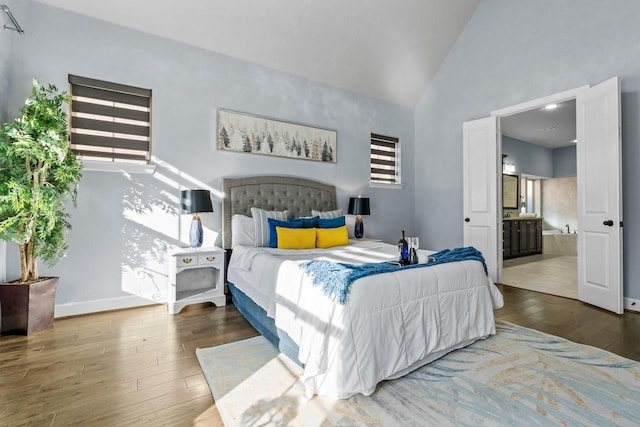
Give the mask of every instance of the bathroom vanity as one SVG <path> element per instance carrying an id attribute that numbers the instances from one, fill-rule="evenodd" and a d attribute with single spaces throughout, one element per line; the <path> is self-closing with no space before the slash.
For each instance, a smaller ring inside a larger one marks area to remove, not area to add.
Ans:
<path id="1" fill-rule="evenodd" d="M 543 240 L 542 239 L 542 218 L 524 218 L 515 217 L 511 218 L 503 218 L 503 259 L 542 253 Z"/>

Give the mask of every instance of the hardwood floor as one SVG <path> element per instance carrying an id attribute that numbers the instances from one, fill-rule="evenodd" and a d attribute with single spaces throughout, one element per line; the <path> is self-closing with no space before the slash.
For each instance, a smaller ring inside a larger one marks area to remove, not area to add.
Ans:
<path id="1" fill-rule="evenodd" d="M 56 320 L 53 328 L 26 337 L 0 336 L 0 426 L 26 425 L 43 426 L 160 426 L 223 425 L 194 352 L 196 347 L 209 347 L 258 335 L 232 305 L 218 308 L 208 304 L 188 306 L 178 315 L 168 316 L 166 306 L 160 305 Z"/>
<path id="2" fill-rule="evenodd" d="M 498 285 L 504 297 L 505 303 L 503 308 L 495 312 L 496 318 L 561 337 L 578 343 L 590 345 L 604 349 L 633 360 L 640 361 L 640 312 L 627 311 L 621 316 L 575 300 L 503 285 Z"/>
<path id="3" fill-rule="evenodd" d="M 54 327 L 28 337 L 0 336 L 0 426 L 6 426 L 161 426 L 222 425 L 220 418 L 194 353 L 196 347 L 208 347 L 255 336 L 255 332 L 232 305 L 221 307 L 204 304 L 187 307 L 178 315 L 168 316 L 166 306 L 160 305 L 56 320 Z M 570 299 L 499 285 L 505 297 L 505 307 L 495 312 L 497 318 L 564 337 L 570 340 L 603 348 L 632 359 L 640 360 L 640 313 L 630 312 L 618 316 Z"/>

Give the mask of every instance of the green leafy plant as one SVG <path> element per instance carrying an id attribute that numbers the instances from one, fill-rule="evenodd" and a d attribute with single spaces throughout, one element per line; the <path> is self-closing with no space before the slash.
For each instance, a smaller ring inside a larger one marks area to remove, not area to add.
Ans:
<path id="1" fill-rule="evenodd" d="M 67 92 L 59 92 L 53 84 L 46 87 L 34 80 L 31 94 L 16 119 L 3 125 L 0 131 L 0 239 L 17 242 L 19 247 L 21 267 L 21 283 L 33 282 L 39 279 L 37 260 L 41 259 L 48 265 L 53 265 L 65 254 L 67 247 L 66 236 L 70 226 L 67 208 L 70 202 L 75 207 L 79 180 L 81 176 L 81 164 L 71 150 L 67 141 L 68 125 L 65 105 L 71 101 Z"/>

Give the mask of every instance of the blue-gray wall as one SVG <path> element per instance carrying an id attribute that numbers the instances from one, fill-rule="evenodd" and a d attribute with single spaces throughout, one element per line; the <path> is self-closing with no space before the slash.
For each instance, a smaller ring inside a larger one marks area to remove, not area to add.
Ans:
<path id="1" fill-rule="evenodd" d="M 153 154 L 159 167 L 154 175 L 130 175 L 119 173 L 85 172 L 80 187 L 77 209 L 73 210 L 68 256 L 52 268 L 44 269 L 43 274 L 61 276 L 56 301 L 58 305 L 123 298 L 137 294 L 157 299 L 167 287 L 166 251 L 174 245 L 180 245 L 180 222 L 177 199 L 180 186 L 198 188 L 200 182 L 219 191 L 221 178 L 262 174 L 280 174 L 310 178 L 338 186 L 338 205 L 346 210 L 349 196 L 360 194 L 370 196 L 372 215 L 365 218 L 367 234 L 395 242 L 401 228 L 414 235 L 414 115 L 411 109 L 356 94 L 185 45 L 85 17 L 28 0 L 19 7 L 26 35 L 14 39 L 11 60 L 12 84 L 8 91 L 8 104 L 12 113 L 17 110 L 29 93 L 32 76 L 66 89 L 68 73 L 153 89 Z M 217 151 L 215 132 L 218 107 L 336 130 L 338 135 L 337 164 Z M 369 141 L 371 132 L 400 137 L 401 143 L 404 190 L 369 189 Z M 221 203 L 218 193 L 214 198 L 214 212 L 202 219 L 214 231 L 220 230 Z M 18 275 L 17 249 L 11 244 L 8 251 L 8 275 Z"/>
<path id="2" fill-rule="evenodd" d="M 7 93 L 10 82 L 11 45 L 14 38 L 20 35 L 16 32 L 0 28 L 0 124 L 4 123 L 10 119 L 8 112 L 8 104 Z M 0 240 L 0 284 L 6 280 L 6 242 Z M 2 2 L 12 8 L 12 0 Z M 2 15 L 2 23 L 4 23 L 6 18 Z"/>
<path id="3" fill-rule="evenodd" d="M 8 118 L 7 112 L 8 104 L 7 96 L 6 96 L 9 85 L 10 69 L 10 58 L 12 41 L 15 37 L 19 37 L 19 33 L 1 28 L 0 29 L 0 123 L 5 123 Z M 12 6 L 11 1 L 2 2 L 10 7 Z M 6 18 L 2 12 L 2 20 L 0 23 L 4 23 Z"/>
<path id="4" fill-rule="evenodd" d="M 548 148 L 536 145 L 517 139 L 502 135 L 502 153 L 508 155 L 507 161 L 515 164 L 517 175 L 526 175 L 538 177 L 552 177 L 554 160 L 553 155 L 553 150 Z"/>
<path id="5" fill-rule="evenodd" d="M 416 140 L 416 223 L 421 241 L 434 248 L 452 247 L 463 243 L 462 122 L 489 116 L 492 111 L 587 84 L 596 84 L 615 76 L 621 77 L 622 103 L 623 190 L 625 223 L 624 232 L 624 296 L 640 299 L 640 266 L 635 260 L 640 259 L 640 223 L 631 219 L 640 217 L 640 196 L 637 191 L 637 184 L 640 180 L 640 149 L 638 143 L 640 131 L 640 98 L 640 26 L 636 23 L 640 12 L 640 2 L 633 0 L 606 1 L 596 0 L 515 1 L 507 0 L 483 0 L 415 109 Z"/>
<path id="6" fill-rule="evenodd" d="M 577 176 L 577 159 L 576 146 L 570 146 L 559 148 L 553 150 L 553 176 L 557 178 L 566 177 L 573 177 Z"/>
<path id="7" fill-rule="evenodd" d="M 503 135 L 502 138 L 502 153 L 508 155 L 507 161 L 514 164 L 516 168 L 516 174 L 536 177 L 541 178 L 549 178 L 572 177 L 577 175 L 576 146 L 571 146 L 554 149 L 548 148 Z"/>

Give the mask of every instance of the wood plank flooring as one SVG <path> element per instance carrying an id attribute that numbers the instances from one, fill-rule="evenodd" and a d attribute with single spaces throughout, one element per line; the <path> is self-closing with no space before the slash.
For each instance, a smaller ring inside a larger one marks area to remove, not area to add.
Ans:
<path id="1" fill-rule="evenodd" d="M 223 425 L 194 353 L 196 347 L 209 347 L 258 335 L 232 305 L 218 308 L 208 304 L 189 306 L 178 315 L 168 316 L 166 306 L 160 305 L 55 320 L 54 327 L 28 337 L 0 336 L 0 426 L 117 426 L 160 426 Z"/>
<path id="2" fill-rule="evenodd" d="M 258 335 L 231 304 L 223 308 L 203 304 L 187 307 L 179 315 L 169 316 L 164 305 L 103 313 L 56 320 L 54 327 L 28 337 L 0 336 L 0 426 L 201 426 L 216 426 L 222 423 L 194 353 L 196 347 L 209 347 Z M 603 348 L 632 359 L 640 360 L 640 313 L 630 312 L 617 316 L 573 300 L 500 285 L 505 298 L 505 307 L 496 312 L 497 318 L 565 337 L 574 341 Z"/>
<path id="3" fill-rule="evenodd" d="M 622 315 L 618 315 L 581 302 L 577 300 L 532 291 L 504 285 L 498 285 L 504 297 L 505 303 L 503 308 L 495 312 L 496 318 L 561 337 L 579 343 L 593 346 L 604 349 L 633 360 L 640 361 L 640 312 L 627 311 Z"/>

